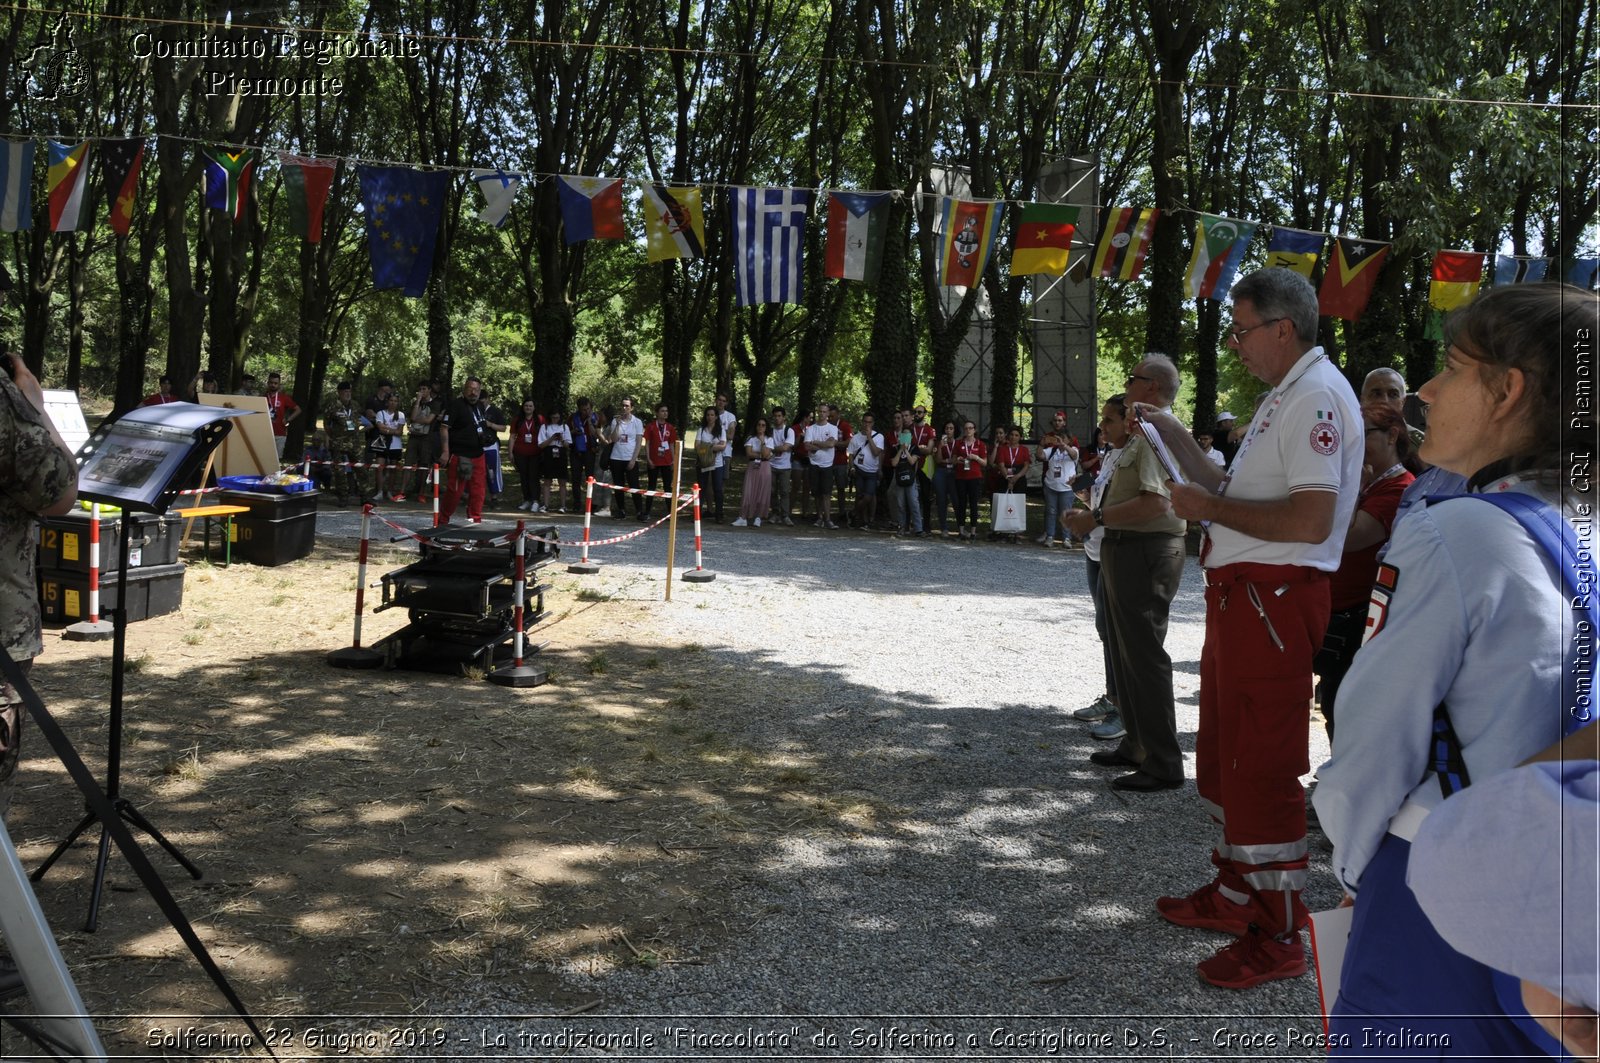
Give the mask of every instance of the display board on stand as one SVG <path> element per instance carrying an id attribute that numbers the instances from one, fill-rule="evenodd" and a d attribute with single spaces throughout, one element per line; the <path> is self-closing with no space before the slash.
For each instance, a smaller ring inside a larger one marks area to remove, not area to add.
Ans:
<path id="1" fill-rule="evenodd" d="M 225 438 L 211 465 L 219 476 L 261 476 L 275 474 L 279 471 L 277 455 L 266 398 L 262 396 L 202 394 L 198 398 L 202 405 L 226 410 L 236 417 L 235 430 Z M 247 414 L 261 414 L 257 418 Z"/>

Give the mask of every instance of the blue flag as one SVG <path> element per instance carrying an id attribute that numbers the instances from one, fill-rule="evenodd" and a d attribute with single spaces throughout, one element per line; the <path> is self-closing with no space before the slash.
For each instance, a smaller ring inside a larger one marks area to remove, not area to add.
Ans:
<path id="1" fill-rule="evenodd" d="M 35 145 L 33 140 L 0 140 L 0 230 L 11 232 L 31 229 L 31 185 Z"/>
<path id="2" fill-rule="evenodd" d="M 427 172 L 407 167 L 382 167 L 361 165 L 358 170 L 375 290 L 400 289 L 409 297 L 423 297 L 431 272 L 436 240 L 443 214 L 450 176 L 448 171 Z"/>
<path id="3" fill-rule="evenodd" d="M 1594 288 L 1598 274 L 1600 274 L 1600 257 L 1574 258 L 1567 278 L 1570 283 L 1586 290 Z"/>
<path id="4" fill-rule="evenodd" d="M 1519 283 L 1534 283 L 1544 280 L 1549 264 L 1549 258 L 1529 257 L 1520 257 L 1496 254 L 1492 285 L 1497 286 Z"/>
<path id="5" fill-rule="evenodd" d="M 806 220 L 811 204 L 811 191 L 801 189 L 736 187 L 729 192 L 732 217 L 732 239 L 736 269 L 739 306 L 747 306 L 765 303 L 801 303 L 802 257 Z"/>

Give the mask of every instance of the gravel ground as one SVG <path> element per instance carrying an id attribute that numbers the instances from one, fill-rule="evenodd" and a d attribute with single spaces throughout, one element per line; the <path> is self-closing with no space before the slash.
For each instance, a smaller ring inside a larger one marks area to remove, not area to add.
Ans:
<path id="1" fill-rule="evenodd" d="M 1310 976 L 1236 993 L 1203 985 L 1192 968 L 1226 940 L 1221 935 L 1169 926 L 1152 909 L 1156 895 L 1185 892 L 1209 879 L 1210 828 L 1192 787 L 1156 795 L 1121 794 L 1106 785 L 1114 773 L 1086 762 L 1099 744 L 1067 713 L 1099 694 L 1104 681 L 1081 553 L 1027 546 L 896 540 L 884 535 L 812 529 L 737 529 L 712 525 L 706 530 L 706 565 L 718 578 L 707 585 L 674 584 L 674 601 L 655 612 L 653 642 L 693 641 L 749 674 L 744 744 L 801 756 L 838 781 L 841 800 L 860 799 L 887 811 L 857 832 L 792 837 L 774 844 L 743 900 L 752 920 L 706 963 L 568 977 L 598 999 L 596 1010 L 558 1021 L 538 999 L 490 1004 L 503 1019 L 453 1019 L 465 1039 L 448 1050 L 500 1058 L 596 1055 L 612 1058 L 725 1057 L 987 1058 L 1320 1057 L 1317 988 Z M 1179 730 L 1191 776 L 1204 611 L 1199 570 L 1191 558 L 1173 611 L 1167 646 L 1174 660 Z M 595 587 L 638 600 L 660 600 L 666 536 L 658 532 L 596 552 Z M 1310 907 L 1317 911 L 1337 901 L 1325 840 L 1313 831 Z M 356 511 L 323 513 L 321 535 L 354 535 Z M 1327 758 L 1326 739 L 1313 727 L 1311 764 Z M 639 526 L 601 518 L 595 537 Z M 459 1015 L 483 1015 L 483 999 L 462 999 Z M 580 534 L 574 517 L 556 518 L 566 539 Z M 428 515 L 405 507 L 403 524 L 424 526 Z M 808 697 L 787 693 L 803 676 Z M 680 572 L 693 553 L 679 548 Z"/>

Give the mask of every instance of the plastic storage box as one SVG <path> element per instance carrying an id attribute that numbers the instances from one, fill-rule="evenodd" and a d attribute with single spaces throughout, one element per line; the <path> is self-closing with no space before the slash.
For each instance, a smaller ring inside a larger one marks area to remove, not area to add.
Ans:
<path id="1" fill-rule="evenodd" d="M 178 563 L 130 569 L 126 576 L 129 623 L 174 612 L 181 607 L 186 566 Z M 40 569 L 38 580 L 42 620 L 45 624 L 63 625 L 89 619 L 88 573 Z M 100 581 L 100 619 L 109 619 L 111 610 L 118 602 L 120 576 Z"/>
<path id="2" fill-rule="evenodd" d="M 90 516 L 86 512 L 75 511 L 61 516 L 41 520 L 37 537 L 39 569 L 87 573 L 90 559 Z M 174 516 L 136 513 L 131 515 L 133 538 L 130 548 L 130 569 L 169 565 L 178 562 L 181 519 Z M 100 566 L 102 574 L 116 571 L 120 565 L 121 515 L 100 520 Z"/>
<path id="3" fill-rule="evenodd" d="M 265 566 L 283 565 L 308 556 L 314 548 L 318 491 L 283 494 L 269 494 L 241 491 L 221 491 L 215 497 L 219 504 L 248 506 L 250 512 L 234 516 L 232 527 L 232 559 Z"/>

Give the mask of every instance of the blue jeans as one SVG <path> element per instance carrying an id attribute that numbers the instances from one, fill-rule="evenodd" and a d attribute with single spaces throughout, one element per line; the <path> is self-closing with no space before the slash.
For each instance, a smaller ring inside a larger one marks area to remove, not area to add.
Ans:
<path id="1" fill-rule="evenodd" d="M 1047 541 L 1052 541 L 1059 537 L 1065 543 L 1068 539 L 1068 533 L 1059 524 L 1059 517 L 1071 510 L 1073 497 L 1070 490 L 1055 490 L 1045 485 L 1042 489 L 1044 498 L 1045 518 L 1045 537 Z"/>
<path id="2" fill-rule="evenodd" d="M 891 490 L 899 504 L 899 519 L 901 527 L 910 527 L 915 532 L 920 534 L 923 530 L 922 518 L 919 499 L 918 486 L 914 478 L 909 484 L 902 484 L 897 481 L 892 483 Z"/>
<path id="3" fill-rule="evenodd" d="M 953 470 L 940 467 L 935 470 L 933 481 L 934 498 L 941 532 L 948 534 L 948 509 L 955 501 L 955 479 Z M 959 526 L 959 512 L 957 520 Z"/>

